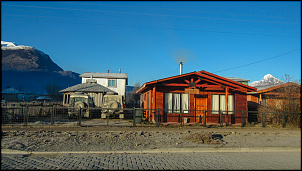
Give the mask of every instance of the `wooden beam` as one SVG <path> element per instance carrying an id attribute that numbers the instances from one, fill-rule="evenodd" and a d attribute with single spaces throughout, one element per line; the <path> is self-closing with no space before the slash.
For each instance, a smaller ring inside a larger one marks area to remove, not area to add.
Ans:
<path id="1" fill-rule="evenodd" d="M 195 85 L 196 84 L 202 80 L 200 77 L 199 79 L 195 81 Z"/>
<path id="2" fill-rule="evenodd" d="M 174 83 L 165 83 L 161 85 L 168 86 L 183 86 L 188 87 L 188 84 L 184 84 Z"/>
<path id="3" fill-rule="evenodd" d="M 229 112 L 228 111 L 228 97 L 229 89 L 227 86 L 225 89 L 225 111 Z M 226 117 L 226 123 L 228 123 L 228 117 Z M 228 113 L 227 114 L 228 116 Z"/>
<path id="4" fill-rule="evenodd" d="M 225 90 L 222 88 L 218 88 L 212 87 L 208 87 L 203 90 Z"/>
<path id="5" fill-rule="evenodd" d="M 251 91 L 257 91 L 257 88 L 252 87 L 238 82 L 228 79 L 225 78 L 211 73 L 205 71 L 201 71 L 198 73 L 205 75 L 211 76 L 219 79 L 224 80 L 229 82 L 229 84 L 239 84 L 240 86 L 250 90 Z"/>
<path id="6" fill-rule="evenodd" d="M 206 88 L 210 87 L 213 88 L 221 88 L 221 85 L 213 85 L 204 84 L 200 85 L 196 85 L 196 87 L 198 87 L 201 88 L 199 87 Z"/>
<path id="7" fill-rule="evenodd" d="M 236 88 L 238 89 L 233 89 L 233 90 L 247 93 L 247 89 L 243 88 Z"/>
<path id="8" fill-rule="evenodd" d="M 241 88 L 240 86 L 232 83 L 227 82 L 222 80 L 218 80 L 217 78 L 214 78 L 210 76 L 206 75 L 202 73 L 198 73 L 198 75 L 199 75 L 206 78 L 214 81 L 218 83 L 215 84 L 219 83 L 217 84 L 224 84 L 230 86 L 228 87 Z"/>
<path id="9" fill-rule="evenodd" d="M 187 80 L 183 80 L 187 83 L 189 83 L 191 82 Z"/>
<path id="10" fill-rule="evenodd" d="M 203 79 L 203 81 L 205 81 L 215 84 L 217 84 L 222 85 L 218 82 L 215 82 L 208 79 Z"/>

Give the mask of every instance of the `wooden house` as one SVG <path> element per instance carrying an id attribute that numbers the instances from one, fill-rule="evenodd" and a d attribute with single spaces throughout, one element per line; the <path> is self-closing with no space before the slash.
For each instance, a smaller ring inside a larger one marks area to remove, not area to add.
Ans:
<path id="1" fill-rule="evenodd" d="M 187 74 L 182 74 L 145 83 L 136 91 L 141 94 L 141 107 L 145 109 L 153 109 L 151 110 L 146 110 L 146 118 L 151 122 L 181 122 L 180 115 L 187 117 L 190 123 L 199 122 L 199 123 L 203 121 L 205 110 L 207 117 L 206 121 L 209 123 L 220 123 L 219 110 L 223 112 L 224 116 L 228 115 L 228 123 L 232 124 L 237 123 L 241 123 L 241 115 L 243 111 L 247 111 L 247 93 L 256 91 L 258 89 L 205 71 L 195 71 Z M 225 116 L 222 121 L 224 123 L 227 121 Z M 244 113 L 245 119 L 247 115 L 246 112 Z"/>
<path id="2" fill-rule="evenodd" d="M 289 82 L 287 83 L 282 83 L 270 85 L 262 86 L 256 86 L 257 90 L 256 92 L 249 92 L 247 97 L 248 99 L 249 104 L 249 108 L 253 109 L 258 107 L 256 106 L 261 105 L 265 106 L 269 105 L 275 105 L 277 109 L 278 108 L 282 108 L 281 107 L 285 101 L 289 99 L 288 95 L 289 97 L 290 95 L 290 99 L 296 100 L 300 100 L 301 96 L 301 85 L 294 83 Z"/>

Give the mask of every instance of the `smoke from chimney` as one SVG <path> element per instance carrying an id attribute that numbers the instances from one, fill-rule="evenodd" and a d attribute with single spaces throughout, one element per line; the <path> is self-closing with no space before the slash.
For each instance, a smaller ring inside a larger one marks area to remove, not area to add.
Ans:
<path id="1" fill-rule="evenodd" d="M 183 65 L 183 63 L 181 61 L 179 64 L 179 75 L 182 75 Z"/>

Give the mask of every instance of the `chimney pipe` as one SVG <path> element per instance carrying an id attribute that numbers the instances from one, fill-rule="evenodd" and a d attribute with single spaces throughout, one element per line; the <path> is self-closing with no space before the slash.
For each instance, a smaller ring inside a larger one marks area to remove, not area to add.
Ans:
<path id="1" fill-rule="evenodd" d="M 108 72 L 109 74 L 109 69 Z"/>
<path id="2" fill-rule="evenodd" d="M 119 73 L 121 73 L 121 69 L 119 69 Z"/>
<path id="3" fill-rule="evenodd" d="M 182 72 L 183 68 L 182 70 L 183 64 L 184 63 L 180 62 L 179 67 L 179 75 L 182 75 Z"/>

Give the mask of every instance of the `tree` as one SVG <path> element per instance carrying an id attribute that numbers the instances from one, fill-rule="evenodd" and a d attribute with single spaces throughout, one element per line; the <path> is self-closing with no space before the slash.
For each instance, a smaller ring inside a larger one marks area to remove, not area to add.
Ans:
<path id="1" fill-rule="evenodd" d="M 47 93 L 53 100 L 57 101 L 62 100 L 61 97 L 60 92 L 59 94 L 60 89 L 60 85 L 59 85 L 55 83 L 48 83 L 45 88 L 45 89 Z"/>
<path id="2" fill-rule="evenodd" d="M 132 91 L 127 93 L 126 105 L 127 109 L 129 106 L 129 108 L 136 107 L 140 107 L 140 95 L 135 92 L 140 88 L 140 83 L 138 82 L 134 84 L 136 85 L 134 86 Z"/>

